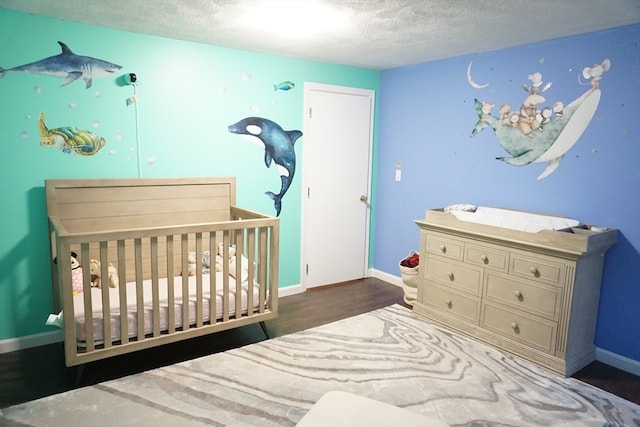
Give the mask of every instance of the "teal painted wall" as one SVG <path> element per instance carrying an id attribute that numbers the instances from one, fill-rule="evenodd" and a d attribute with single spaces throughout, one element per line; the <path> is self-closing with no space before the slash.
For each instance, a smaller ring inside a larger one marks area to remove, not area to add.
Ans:
<path id="1" fill-rule="evenodd" d="M 168 177 L 233 175 L 237 177 L 239 206 L 274 215 L 273 202 L 263 194 L 268 190 L 276 192 L 280 189 L 280 178 L 274 166 L 265 168 L 263 149 L 227 132 L 229 125 L 249 116 L 261 116 L 279 123 L 285 130 L 302 129 L 303 85 L 306 81 L 378 90 L 380 72 L 253 53 L 78 24 L 0 9 L 0 66 L 9 69 L 61 53 L 57 41 L 65 42 L 76 54 L 105 60 L 123 66 L 114 76 L 95 79 L 88 90 L 84 81 L 78 80 L 62 87 L 63 79 L 33 74 L 7 72 L 0 80 L 0 232 L 0 340 L 50 331 L 44 322 L 52 307 L 44 179 L 64 178 Z M 300 161 L 304 136 L 296 142 L 298 166 L 293 183 L 283 200 L 281 219 L 281 287 L 299 284 L 302 165 Z M 96 155 L 87 157 L 40 145 L 38 117 L 42 111 L 48 128 L 74 126 L 91 131 L 106 139 L 106 144 Z M 127 99 L 133 95 L 134 87 L 120 84 L 122 75 L 134 72 L 138 77 L 137 104 L 127 105 Z M 286 80 L 294 81 L 296 88 L 286 92 L 273 90 L 273 85 Z"/>

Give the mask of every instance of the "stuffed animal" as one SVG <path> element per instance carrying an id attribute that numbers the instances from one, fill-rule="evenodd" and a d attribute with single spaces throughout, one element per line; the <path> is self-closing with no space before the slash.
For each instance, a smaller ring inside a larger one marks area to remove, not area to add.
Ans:
<path id="1" fill-rule="evenodd" d="M 218 253 L 216 257 L 216 271 L 223 271 L 223 258 L 224 244 L 219 242 L 218 247 Z M 228 250 L 229 262 L 231 266 L 235 259 L 236 247 L 230 244 Z"/>
<path id="2" fill-rule="evenodd" d="M 75 296 L 83 291 L 83 277 L 82 268 L 77 258 L 77 254 L 75 252 L 71 252 L 72 283 L 73 293 Z"/>
<path id="3" fill-rule="evenodd" d="M 91 279 L 92 287 L 101 287 L 101 264 L 99 260 L 91 259 L 89 264 L 90 268 Z M 108 273 L 107 282 L 110 288 L 114 288 L 119 285 L 119 281 L 117 271 L 115 267 L 112 263 L 108 263 Z"/>
<path id="4" fill-rule="evenodd" d="M 211 260 L 210 251 L 203 251 L 202 258 L 202 273 L 205 274 L 210 274 L 211 264 Z"/>
<path id="5" fill-rule="evenodd" d="M 83 292 L 83 279 L 82 268 L 77 258 L 77 254 L 72 251 L 70 254 L 70 258 L 72 273 L 72 282 L 73 296 Z M 57 265 L 57 256 L 54 261 Z"/>
<path id="6" fill-rule="evenodd" d="M 195 276 L 196 274 L 196 253 L 194 252 L 188 252 L 188 276 Z"/>
<path id="7" fill-rule="evenodd" d="M 228 249 L 229 255 L 229 274 L 236 279 L 238 279 L 237 275 L 236 258 L 236 246 L 231 244 Z M 247 258 L 240 253 L 240 267 L 241 275 L 240 280 L 243 282 L 247 280 L 248 276 L 249 266 L 249 262 Z M 217 271 L 222 271 L 223 252 L 224 248 L 222 242 L 218 246 L 217 267 Z"/>
<path id="8" fill-rule="evenodd" d="M 236 250 L 236 246 L 232 244 L 230 244 L 228 250 L 230 259 L 235 256 Z M 223 255 L 224 246 L 223 243 L 219 243 L 218 246 L 218 255 L 222 257 Z"/>

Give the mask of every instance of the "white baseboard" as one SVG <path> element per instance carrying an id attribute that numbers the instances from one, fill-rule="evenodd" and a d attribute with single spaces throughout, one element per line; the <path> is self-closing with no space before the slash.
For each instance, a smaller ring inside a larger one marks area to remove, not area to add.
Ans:
<path id="1" fill-rule="evenodd" d="M 640 362 L 611 352 L 600 348 L 596 348 L 596 360 L 606 364 L 636 375 L 640 377 Z"/>
<path id="2" fill-rule="evenodd" d="M 386 282 L 397 286 L 402 287 L 402 280 L 400 276 L 395 276 L 391 274 L 381 271 L 374 269 L 369 269 L 369 277 L 373 277 L 382 280 Z"/>
<path id="3" fill-rule="evenodd" d="M 279 298 L 293 295 L 305 292 L 301 284 L 297 285 L 289 286 L 281 288 L 278 289 L 278 292 Z"/>
<path id="4" fill-rule="evenodd" d="M 63 334 L 61 330 L 54 331 L 36 334 L 22 337 L 0 340 L 0 354 L 12 352 L 34 347 L 51 344 L 63 341 Z"/>

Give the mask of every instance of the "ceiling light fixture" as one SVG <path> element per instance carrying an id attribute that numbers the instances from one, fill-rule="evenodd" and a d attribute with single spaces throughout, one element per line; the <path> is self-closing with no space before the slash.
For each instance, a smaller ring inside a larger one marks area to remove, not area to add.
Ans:
<path id="1" fill-rule="evenodd" d="M 347 14 L 321 2 L 312 0 L 273 0 L 267 1 L 251 2 L 250 8 L 241 19 L 241 23 L 246 26 L 250 26 L 254 31 L 260 30 L 270 32 L 283 37 L 292 38 L 300 38 L 307 37 L 320 32 L 335 32 L 345 27 L 348 22 Z"/>

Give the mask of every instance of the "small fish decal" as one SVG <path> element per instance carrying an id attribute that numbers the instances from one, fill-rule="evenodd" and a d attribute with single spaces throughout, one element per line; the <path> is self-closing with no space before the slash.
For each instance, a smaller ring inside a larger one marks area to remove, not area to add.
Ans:
<path id="1" fill-rule="evenodd" d="M 264 147 L 265 151 L 265 155 L 264 159 L 266 167 L 270 167 L 273 161 L 275 163 L 279 171 L 281 179 L 281 188 L 278 194 L 268 191 L 265 194 L 274 201 L 274 207 L 276 211 L 276 216 L 279 216 L 281 211 L 281 201 L 288 189 L 294 177 L 296 165 L 296 157 L 294 149 L 294 144 L 298 138 L 302 137 L 302 132 L 298 130 L 285 131 L 276 123 L 268 119 L 257 117 L 248 117 L 228 127 L 228 132 L 240 135 Z"/>
<path id="2" fill-rule="evenodd" d="M 105 139 L 91 132 L 75 127 L 64 127 L 52 129 L 47 128 L 44 121 L 44 114 L 40 112 L 39 121 L 39 125 L 41 137 L 40 143 L 42 146 L 55 147 L 59 147 L 64 153 L 73 154 L 73 153 L 85 156 L 94 156 L 106 143 Z"/>
<path id="3" fill-rule="evenodd" d="M 276 85 L 276 84 L 273 85 L 274 91 L 280 90 L 285 91 L 292 90 L 295 86 L 294 82 L 289 81 L 284 81 L 280 83 Z"/>
<path id="4" fill-rule="evenodd" d="M 84 80 L 87 89 L 91 87 L 93 78 L 109 77 L 122 68 L 121 66 L 102 60 L 86 56 L 75 55 L 65 43 L 58 41 L 62 51 L 58 55 L 49 57 L 38 61 L 8 69 L 0 68 L 0 79 L 10 72 L 17 72 L 44 75 L 66 79 L 60 86 L 67 85 L 78 79 Z"/>

